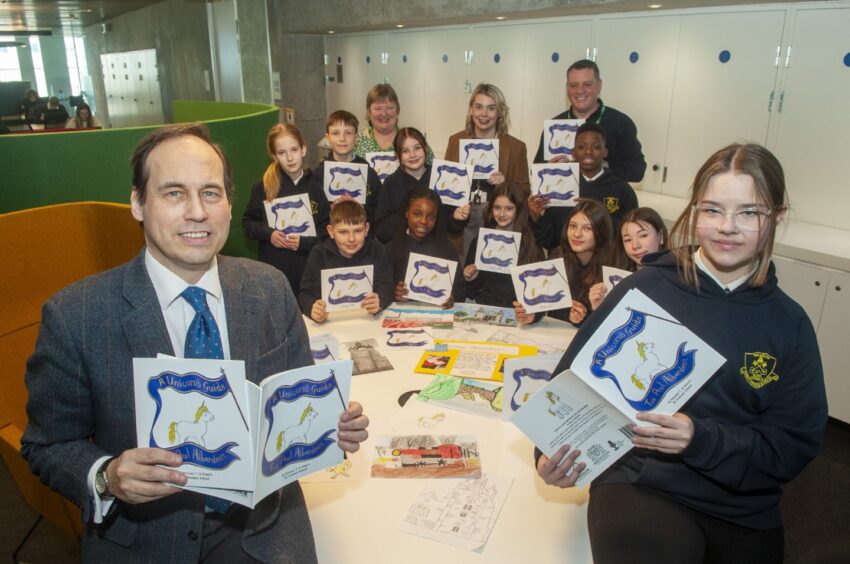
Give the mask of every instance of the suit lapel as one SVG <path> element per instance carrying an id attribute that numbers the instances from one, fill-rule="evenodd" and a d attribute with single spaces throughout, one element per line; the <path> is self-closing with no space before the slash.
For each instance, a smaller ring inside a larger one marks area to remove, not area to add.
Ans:
<path id="1" fill-rule="evenodd" d="M 125 337 L 134 358 L 153 358 L 160 353 L 174 355 L 173 349 L 155 291 L 145 266 L 143 250 L 128 266 L 124 278 L 123 296 L 130 305 L 128 313 L 122 321 Z"/>
<path id="2" fill-rule="evenodd" d="M 231 358 L 235 360 L 243 360 L 245 364 L 246 378 L 255 383 L 259 380 L 256 373 L 256 362 L 261 338 L 257 324 L 258 315 L 261 310 L 262 297 L 254 285 L 249 285 L 244 272 L 240 272 L 238 265 L 227 257 L 218 256 L 219 275 L 225 302 Z"/>

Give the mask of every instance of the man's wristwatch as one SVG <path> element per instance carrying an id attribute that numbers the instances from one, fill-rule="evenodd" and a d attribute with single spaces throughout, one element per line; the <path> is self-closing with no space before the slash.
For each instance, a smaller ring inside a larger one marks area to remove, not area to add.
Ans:
<path id="1" fill-rule="evenodd" d="M 109 458 L 104 462 L 96 472 L 94 481 L 96 494 L 102 499 L 109 499 L 115 497 L 109 493 L 109 482 L 106 470 L 108 466 L 115 458 Z"/>

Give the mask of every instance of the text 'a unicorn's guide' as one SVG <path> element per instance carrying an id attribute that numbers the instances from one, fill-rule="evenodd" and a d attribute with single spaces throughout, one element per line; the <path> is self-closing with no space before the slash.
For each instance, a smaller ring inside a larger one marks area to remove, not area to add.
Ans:
<path id="1" fill-rule="evenodd" d="M 578 486 L 586 485 L 634 447 L 631 442 L 633 424 L 648 425 L 636 419 L 637 412 L 674 415 L 725 362 L 725 358 L 640 291 L 632 288 L 616 305 L 578 353 L 569 369 L 558 374 L 523 402 L 511 417 L 511 421 L 547 456 L 551 457 L 563 444 L 582 451 L 576 463 L 584 462 L 586 466 L 576 482 Z M 520 377 L 532 376 L 536 371 L 520 371 Z"/>
<path id="2" fill-rule="evenodd" d="M 303 476 L 343 462 L 343 451 L 337 446 L 337 428 L 340 415 L 348 405 L 352 368 L 350 359 L 286 371 L 267 377 L 258 385 L 246 380 L 244 361 L 162 357 L 134 359 L 134 382 L 137 440 L 139 447 L 164 449 L 181 455 L 183 463 L 178 469 L 189 477 L 185 489 L 235 502 L 252 508 L 267 495 Z"/>

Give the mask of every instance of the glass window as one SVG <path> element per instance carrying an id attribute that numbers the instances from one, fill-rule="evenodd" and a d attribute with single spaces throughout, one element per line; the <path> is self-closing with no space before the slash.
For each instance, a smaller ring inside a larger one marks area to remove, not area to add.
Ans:
<path id="1" fill-rule="evenodd" d="M 33 65 L 36 78 L 37 88 L 39 95 L 43 97 L 48 96 L 49 94 L 47 87 L 41 51 L 39 39 L 36 35 L 29 38 Z"/>
<path id="2" fill-rule="evenodd" d="M 18 54 L 18 47 L 0 47 L 0 81 L 21 81 L 21 75 Z M 15 41 L 15 38 L 10 36 L 0 36 L 0 41 Z"/>

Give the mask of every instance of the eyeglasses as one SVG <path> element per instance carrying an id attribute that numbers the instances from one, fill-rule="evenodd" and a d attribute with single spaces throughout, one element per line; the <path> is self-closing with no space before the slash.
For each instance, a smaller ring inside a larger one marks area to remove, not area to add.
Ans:
<path id="1" fill-rule="evenodd" d="M 765 223 L 767 219 L 771 214 L 772 210 L 762 207 L 751 207 L 729 212 L 719 207 L 708 205 L 695 206 L 691 209 L 697 216 L 696 224 L 697 228 L 710 229 L 719 229 L 725 225 L 727 218 L 731 219 L 735 226 L 742 231 L 759 231 Z"/>

